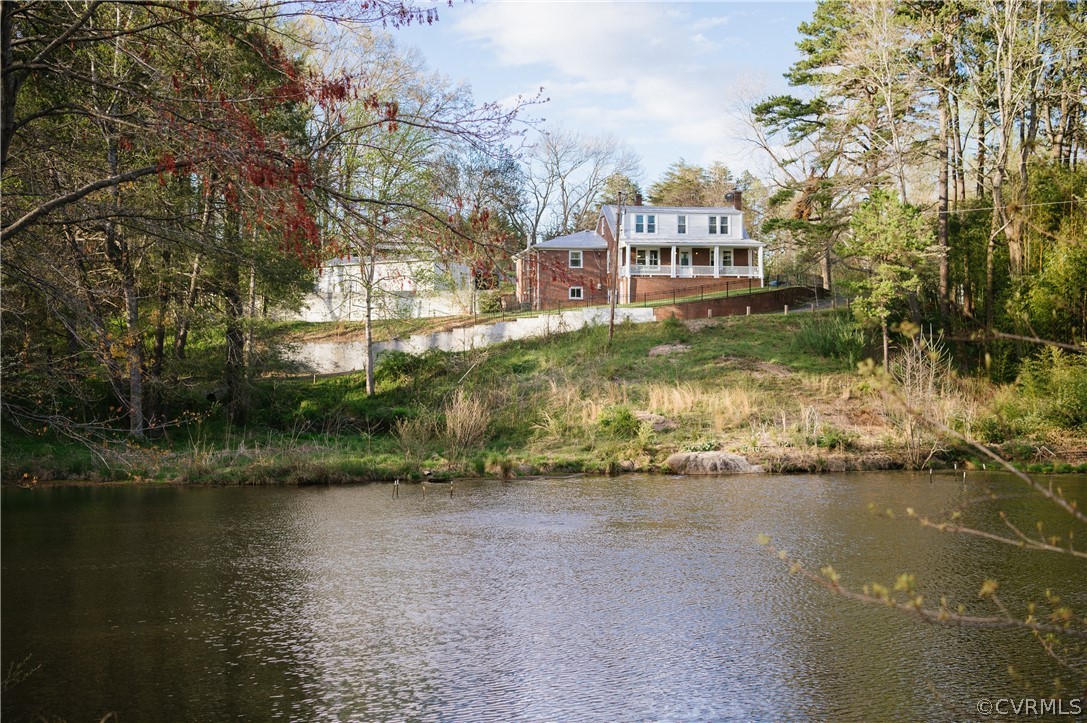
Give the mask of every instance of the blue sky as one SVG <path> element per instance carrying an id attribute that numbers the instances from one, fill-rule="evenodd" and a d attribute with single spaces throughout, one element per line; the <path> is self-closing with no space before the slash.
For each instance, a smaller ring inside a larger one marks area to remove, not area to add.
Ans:
<path id="1" fill-rule="evenodd" d="M 562 2 L 555 0 L 479 0 L 439 9 L 440 21 L 432 26 L 402 28 L 393 33 L 401 47 L 417 47 L 432 68 L 471 85 L 477 101 L 510 100 L 519 95 L 533 97 L 541 86 L 550 101 L 532 111 L 546 129 L 564 128 L 595 135 L 609 133 L 630 145 L 642 157 L 642 182 L 651 183 L 677 158 L 704 165 L 721 159 L 735 171 L 758 171 L 761 161 L 754 150 L 741 140 L 742 131 L 732 114 L 744 97 L 760 97 L 789 90 L 782 75 L 796 58 L 797 25 L 811 16 L 814 3 L 780 2 Z"/>

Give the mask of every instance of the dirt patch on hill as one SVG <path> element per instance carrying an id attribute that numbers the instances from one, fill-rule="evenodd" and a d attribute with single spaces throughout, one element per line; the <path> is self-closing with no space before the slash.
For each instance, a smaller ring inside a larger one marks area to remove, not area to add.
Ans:
<path id="1" fill-rule="evenodd" d="M 691 347 L 687 344 L 679 343 L 671 343 L 656 346 L 650 349 L 648 353 L 649 357 L 664 356 L 689 351 Z"/>
<path id="2" fill-rule="evenodd" d="M 793 372 L 786 366 L 780 363 L 761 360 L 746 357 L 724 356 L 717 359 L 714 364 L 732 369 L 757 372 L 761 374 L 777 377 L 791 376 Z"/>

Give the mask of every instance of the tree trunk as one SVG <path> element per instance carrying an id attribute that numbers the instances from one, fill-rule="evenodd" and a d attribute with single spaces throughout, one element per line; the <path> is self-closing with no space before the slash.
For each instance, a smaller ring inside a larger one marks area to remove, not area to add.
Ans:
<path id="1" fill-rule="evenodd" d="M 132 265 L 131 248 L 118 232 L 116 217 L 111 217 L 107 223 L 105 245 L 106 255 L 120 279 L 123 302 L 126 333 L 126 355 L 128 390 L 126 403 L 129 419 L 129 435 L 140 440 L 144 435 L 143 375 L 143 339 L 139 324 L 139 297 Z M 112 128 L 105 128 L 109 139 L 107 152 L 111 173 L 117 175 L 119 166 L 119 159 L 117 141 Z M 121 206 L 119 185 L 111 189 L 113 212 L 119 215 Z"/>
<path id="2" fill-rule="evenodd" d="M 224 238 L 232 242 L 234 253 L 229 253 L 224 263 L 222 291 L 226 313 L 226 328 L 225 333 L 226 353 L 224 373 L 230 420 L 236 424 L 245 424 L 248 410 L 248 390 L 244 374 L 244 351 L 243 304 L 240 289 L 240 270 L 236 251 L 240 246 L 240 214 L 231 211 L 225 226 Z"/>
<path id="3" fill-rule="evenodd" d="M 201 261 L 201 255 L 197 254 L 194 260 L 185 301 L 183 305 L 181 317 L 178 322 L 178 328 L 174 344 L 174 355 L 176 359 L 184 359 L 188 333 L 191 322 L 191 318 L 195 305 L 197 294 L 197 282 L 199 274 Z"/>
<path id="4" fill-rule="evenodd" d="M 949 120 L 947 90 L 941 85 L 938 99 L 939 117 L 938 181 L 938 215 L 937 238 L 940 253 L 939 264 L 938 298 L 941 329 L 946 333 L 948 329 L 949 313 L 949 273 L 948 212 L 949 181 L 948 174 Z"/>
<path id="5" fill-rule="evenodd" d="M 976 197 L 980 199 L 985 197 L 985 177 L 986 147 L 986 135 L 985 112 L 983 107 L 978 115 L 978 130 L 977 170 L 976 189 Z"/>
<path id="6" fill-rule="evenodd" d="M 883 368 L 884 374 L 889 374 L 889 339 L 888 326 L 886 320 L 881 323 L 882 339 Z"/>
<path id="7" fill-rule="evenodd" d="M 0 103 L 0 159 L 0 165 L 6 164 L 9 149 L 16 126 L 15 114 L 16 108 L 16 100 L 20 87 L 26 76 L 26 72 L 7 72 L 14 62 L 12 50 L 13 32 L 13 17 L 20 4 L 16 2 L 0 2 L 0 63 L 4 71 L 2 77 L 2 103 Z"/>
<path id="8" fill-rule="evenodd" d="M 952 163 L 955 193 L 953 195 L 955 206 L 966 200 L 966 184 L 963 143 L 962 137 L 960 109 L 957 96 L 950 94 L 953 159 Z"/>
<path id="9" fill-rule="evenodd" d="M 832 245 L 828 243 L 824 248 L 823 257 L 821 260 L 820 268 L 823 286 L 827 291 L 831 298 L 835 299 L 834 291 L 832 287 Z"/>
<path id="10" fill-rule="evenodd" d="M 245 424 L 248 408 L 244 370 L 244 332 L 242 322 L 243 308 L 239 285 L 239 269 L 237 263 L 233 258 L 226 262 L 224 273 L 223 294 L 226 312 L 226 329 L 225 336 L 226 348 L 225 371 L 225 384 L 231 421 L 237 424 Z"/>
<path id="11" fill-rule="evenodd" d="M 363 289 L 363 300 L 366 310 L 366 320 L 364 326 L 366 338 L 366 397 L 374 395 L 374 329 L 373 324 L 374 302 L 370 284 L 366 284 Z"/>
<path id="12" fill-rule="evenodd" d="M 254 353 L 254 328 L 256 313 L 256 267 L 255 262 L 251 260 L 249 270 L 249 277 L 247 319 L 244 350 L 244 361 L 247 379 L 252 380 L 255 374 Z"/>
<path id="13" fill-rule="evenodd" d="M 164 362 L 164 348 L 166 329 L 166 319 L 169 308 L 169 285 L 167 279 L 171 258 L 171 253 L 165 249 L 162 253 L 162 261 L 163 267 L 161 271 L 157 290 L 158 304 L 152 360 L 150 368 L 150 375 L 155 379 L 160 379 Z"/>

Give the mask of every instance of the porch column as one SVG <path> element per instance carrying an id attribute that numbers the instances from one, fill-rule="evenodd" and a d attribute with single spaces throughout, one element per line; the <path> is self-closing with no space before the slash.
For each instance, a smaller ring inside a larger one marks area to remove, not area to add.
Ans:
<path id="1" fill-rule="evenodd" d="M 720 278 L 720 246 L 713 246 L 713 278 Z"/>
<path id="2" fill-rule="evenodd" d="M 764 251 L 764 247 L 760 246 L 758 249 L 758 271 L 760 279 L 760 287 L 763 287 L 765 284 L 765 280 L 763 270 Z"/>
<path id="3" fill-rule="evenodd" d="M 670 269 L 671 271 L 670 276 L 674 278 L 677 276 L 677 258 L 676 256 L 677 250 L 675 245 L 671 246 Z"/>

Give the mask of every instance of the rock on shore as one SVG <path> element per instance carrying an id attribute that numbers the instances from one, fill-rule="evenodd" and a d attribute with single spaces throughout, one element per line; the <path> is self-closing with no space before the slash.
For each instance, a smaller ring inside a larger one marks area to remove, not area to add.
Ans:
<path id="1" fill-rule="evenodd" d="M 726 452 L 714 451 L 705 452 L 678 452 L 671 455 L 667 458 L 666 463 L 673 472 L 681 474 L 698 475 L 731 474 L 762 473 L 764 469 L 760 466 L 750 464 L 744 457 Z"/>

